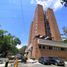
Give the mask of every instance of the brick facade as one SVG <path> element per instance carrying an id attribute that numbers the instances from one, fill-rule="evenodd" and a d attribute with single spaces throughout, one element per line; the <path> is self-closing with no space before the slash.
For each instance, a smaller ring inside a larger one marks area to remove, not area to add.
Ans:
<path id="1" fill-rule="evenodd" d="M 53 10 L 49 8 L 46 13 L 46 16 L 49 23 L 51 34 L 51 36 L 54 38 L 51 40 L 60 41 L 61 39 L 60 34 L 56 20 L 54 14 Z"/>
<path id="2" fill-rule="evenodd" d="M 67 51 L 61 51 L 57 50 L 59 51 L 53 50 L 45 49 L 41 49 L 40 50 L 39 45 L 37 40 L 41 37 L 40 36 L 42 37 L 43 35 L 45 40 L 45 37 L 49 36 L 49 39 L 48 40 L 54 41 L 58 42 L 56 41 L 61 41 L 61 38 L 59 30 L 57 24 L 54 14 L 53 10 L 49 8 L 49 10 L 48 8 L 46 12 L 45 13 L 42 6 L 41 5 L 37 5 L 34 16 L 34 18 L 31 25 L 30 29 L 30 33 L 28 46 L 28 48 L 31 44 L 32 46 L 30 50 L 28 50 L 28 56 L 30 54 L 29 58 L 36 58 L 37 59 L 42 56 L 56 56 L 63 57 L 67 58 L 66 55 L 67 57 Z M 45 46 L 47 45 L 45 44 L 44 44 Z M 48 46 L 50 46 L 49 44 Z"/>

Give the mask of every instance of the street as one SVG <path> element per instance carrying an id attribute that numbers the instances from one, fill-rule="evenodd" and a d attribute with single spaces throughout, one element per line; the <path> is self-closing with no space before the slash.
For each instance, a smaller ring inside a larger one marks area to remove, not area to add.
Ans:
<path id="1" fill-rule="evenodd" d="M 23 64 L 25 63 L 20 63 L 19 62 L 18 67 L 63 67 L 65 66 L 60 66 L 52 65 L 45 65 L 38 63 L 31 63 Z M 13 67 L 13 65 L 9 66 L 12 67 Z M 66 66 L 64 67 L 67 67 L 67 64 Z"/>

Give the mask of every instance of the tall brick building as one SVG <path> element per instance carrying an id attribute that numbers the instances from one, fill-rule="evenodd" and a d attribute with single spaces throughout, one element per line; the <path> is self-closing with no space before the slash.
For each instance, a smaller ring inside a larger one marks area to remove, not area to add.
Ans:
<path id="1" fill-rule="evenodd" d="M 60 32 L 59 31 L 56 20 L 54 14 L 53 10 L 49 8 L 48 7 L 47 11 L 44 11 L 42 6 L 38 4 L 36 8 L 33 20 L 31 24 L 30 30 L 30 34 L 28 46 L 26 50 L 27 54 L 27 57 L 30 58 L 36 58 L 37 59 L 42 56 L 57 56 L 67 59 L 67 56 L 66 58 L 67 54 L 67 45 L 63 43 L 60 42 L 61 40 Z M 60 55 L 59 53 L 60 51 Z"/>

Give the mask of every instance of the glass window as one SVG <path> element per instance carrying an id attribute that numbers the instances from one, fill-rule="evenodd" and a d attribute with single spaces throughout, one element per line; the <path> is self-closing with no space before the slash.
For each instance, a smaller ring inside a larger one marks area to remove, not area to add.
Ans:
<path id="1" fill-rule="evenodd" d="M 52 46 L 49 46 L 49 50 L 52 50 Z"/>
<path id="2" fill-rule="evenodd" d="M 45 47 L 46 46 L 42 45 L 42 48 L 45 49 Z"/>
<path id="3" fill-rule="evenodd" d="M 39 45 L 40 50 L 41 49 L 41 45 Z"/>
<path id="4" fill-rule="evenodd" d="M 53 50 L 58 50 L 56 51 L 60 50 L 60 47 L 53 47 Z"/>
<path id="5" fill-rule="evenodd" d="M 66 50 L 64 49 L 66 48 L 61 48 L 62 51 Z"/>
<path id="6" fill-rule="evenodd" d="M 45 46 L 43 45 L 39 45 L 40 50 L 41 49 L 45 49 Z"/>

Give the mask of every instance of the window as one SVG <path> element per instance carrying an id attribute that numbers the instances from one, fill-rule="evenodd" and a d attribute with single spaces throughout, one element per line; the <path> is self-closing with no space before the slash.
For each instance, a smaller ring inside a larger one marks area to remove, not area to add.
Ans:
<path id="1" fill-rule="evenodd" d="M 42 48 L 45 49 L 45 47 L 46 46 L 42 45 Z"/>
<path id="2" fill-rule="evenodd" d="M 49 50 L 52 50 L 52 46 L 49 46 Z"/>
<path id="3" fill-rule="evenodd" d="M 61 51 L 64 51 L 66 49 L 62 48 L 61 47 Z"/>
<path id="4" fill-rule="evenodd" d="M 67 50 L 67 48 L 63 48 L 65 49 L 66 52 Z"/>
<path id="5" fill-rule="evenodd" d="M 41 49 L 45 49 L 45 46 L 43 45 L 39 45 L 40 50 Z"/>
<path id="6" fill-rule="evenodd" d="M 53 47 L 53 50 L 58 50 L 58 47 Z"/>
<path id="7" fill-rule="evenodd" d="M 41 45 L 39 45 L 40 50 L 41 49 Z"/>

